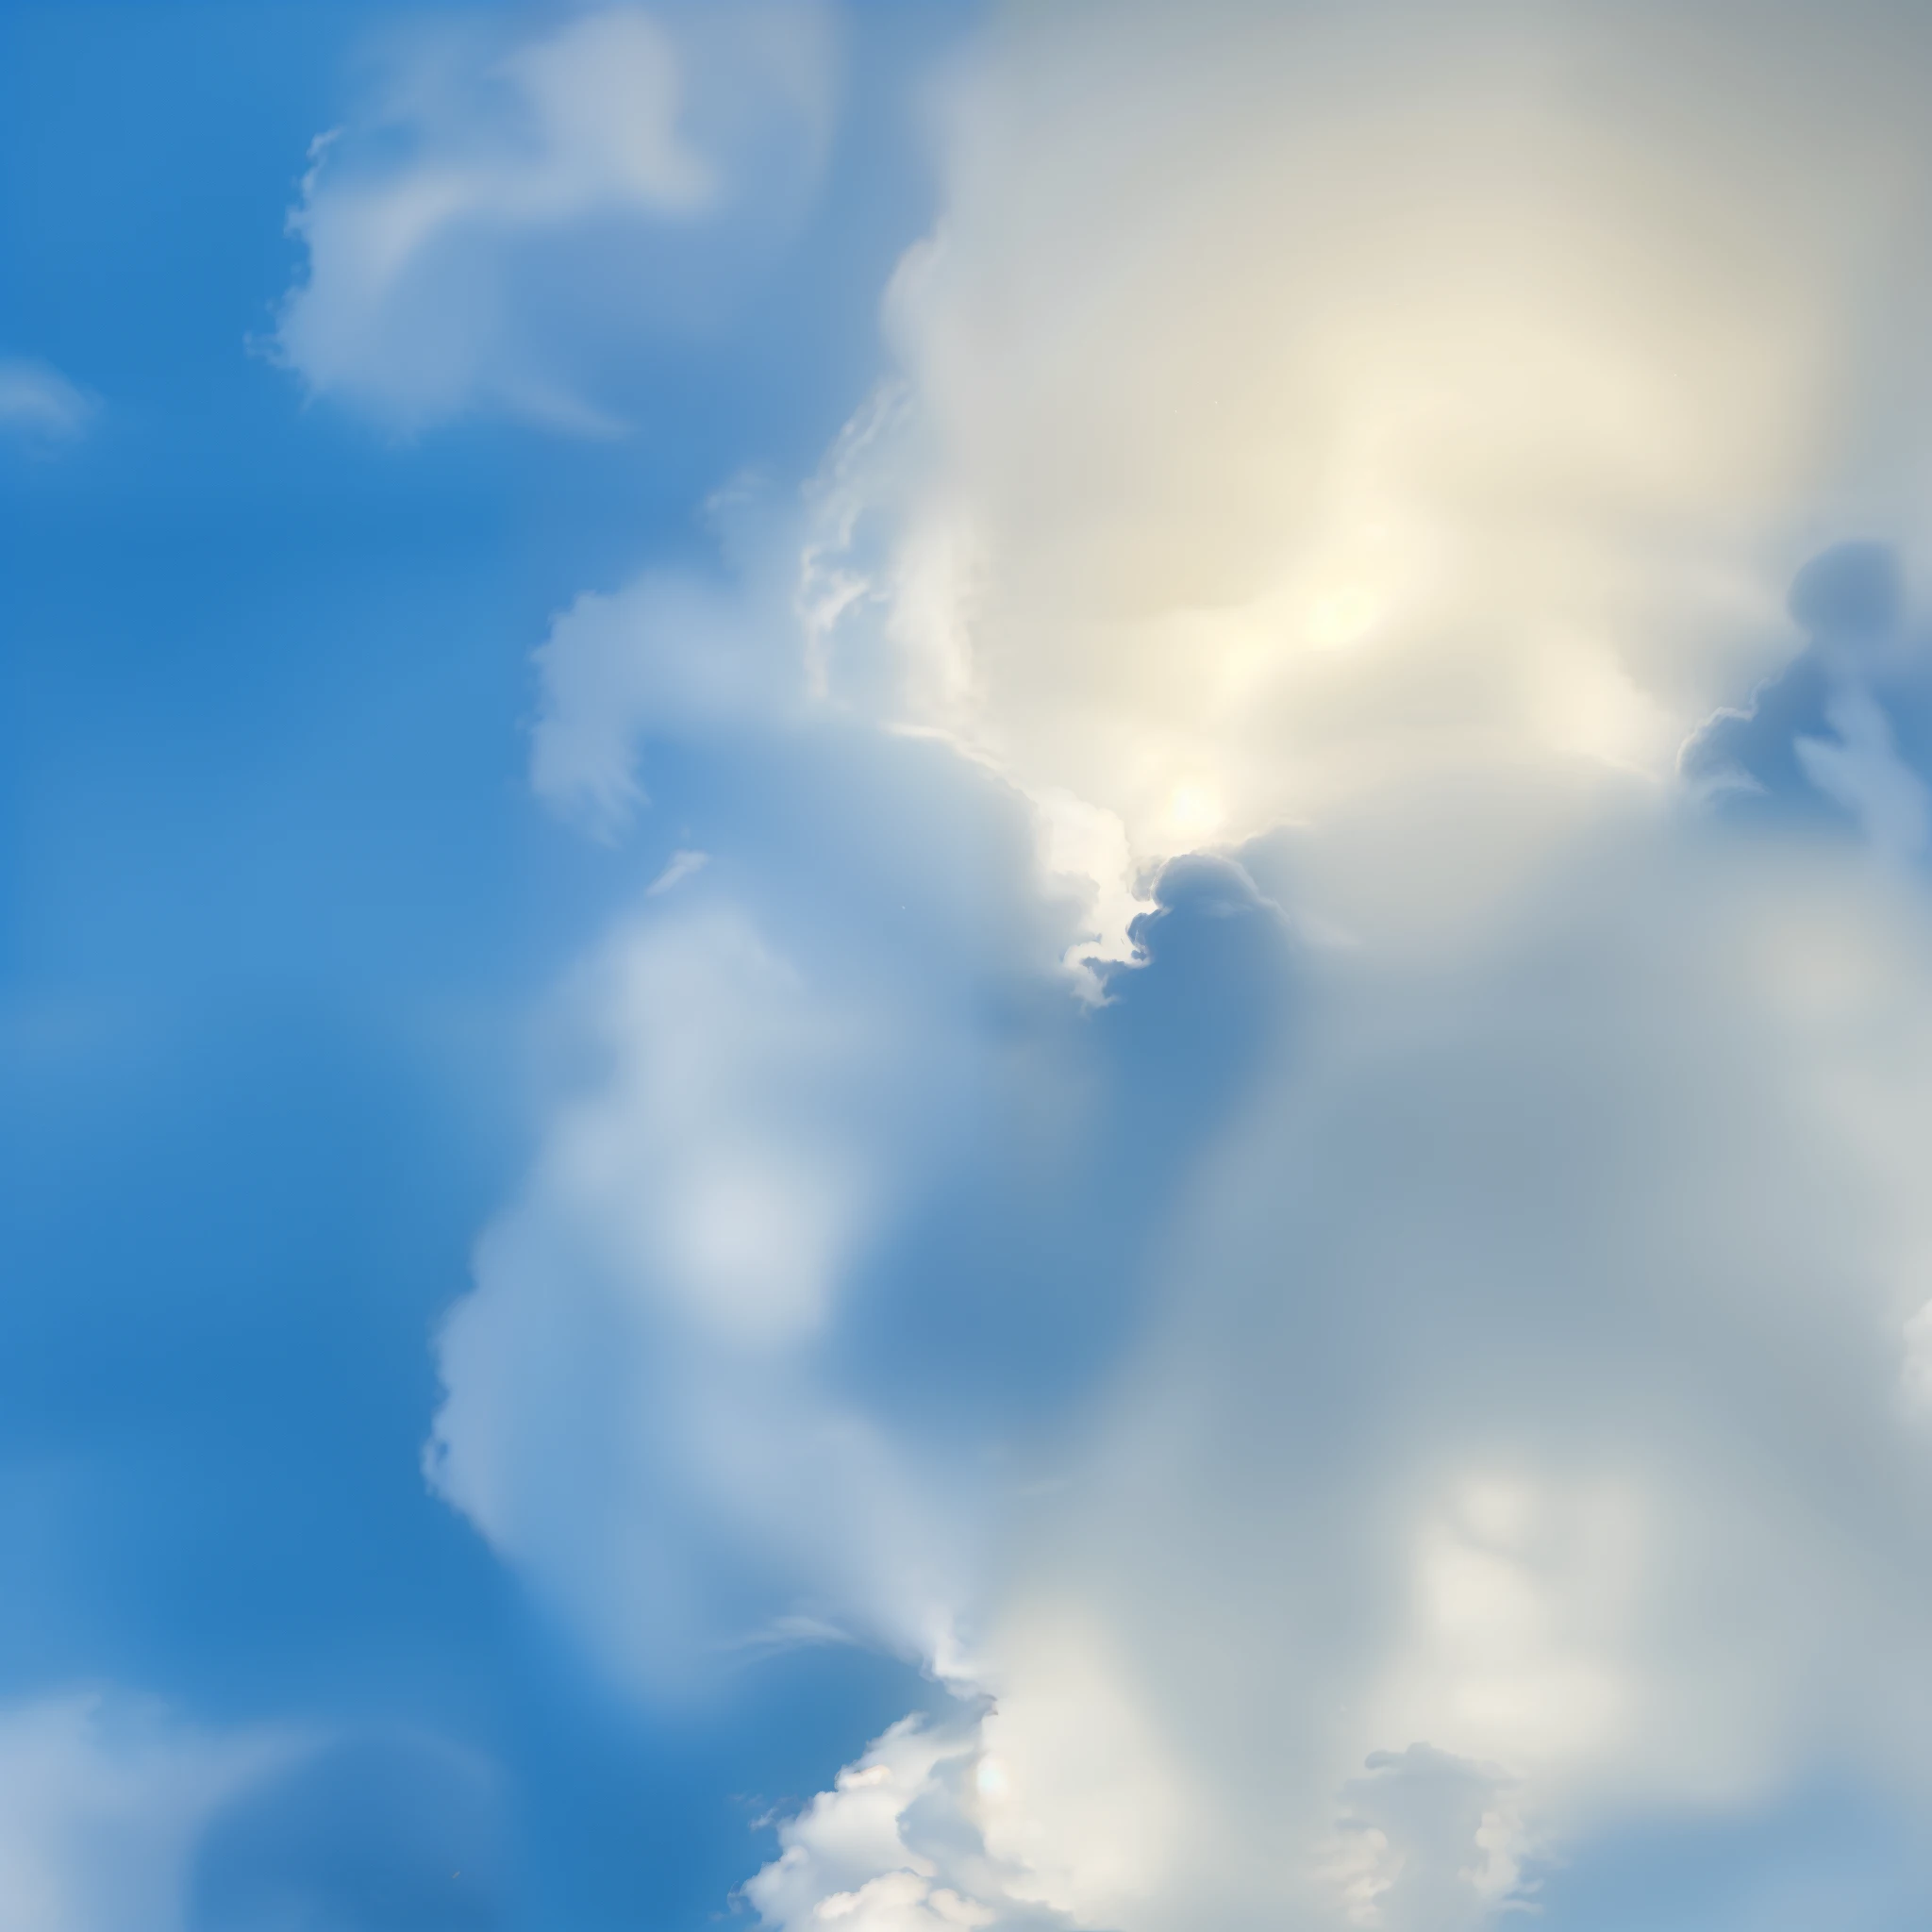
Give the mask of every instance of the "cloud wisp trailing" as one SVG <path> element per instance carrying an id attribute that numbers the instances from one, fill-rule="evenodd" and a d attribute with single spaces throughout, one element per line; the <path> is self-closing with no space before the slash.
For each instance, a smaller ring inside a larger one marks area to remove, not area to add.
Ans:
<path id="1" fill-rule="evenodd" d="M 0 357 L 0 432 L 37 447 L 70 442 L 85 432 L 98 411 L 98 402 L 48 364 L 28 358 Z"/>
<path id="2" fill-rule="evenodd" d="M 658 573 L 577 601 L 543 645 L 536 787 L 614 840 L 671 815 L 670 861 L 559 998 L 558 1091 L 527 1182 L 481 1241 L 475 1288 L 444 1329 L 432 1476 L 630 1682 L 662 1692 L 746 1645 L 818 1636 L 882 1644 L 958 1692 L 953 1717 L 899 1726 L 792 1822 L 745 1896 L 768 1926 L 1177 1932 L 1209 1923 L 1474 1932 L 1631 1820 L 1745 1816 L 1824 1775 L 1908 1807 L 1930 1797 L 1926 1347 L 1932 1215 L 1918 1166 L 1932 1125 L 1925 648 L 1904 580 L 1932 430 L 1915 344 L 1932 286 L 1917 218 L 1932 172 L 1917 95 L 1932 32 L 1897 9 L 1781 8 L 1772 35 L 1728 6 L 1427 8 L 1029 10 L 997 18 L 943 100 L 944 208 L 885 297 L 893 372 L 803 493 L 712 581 Z"/>
<path id="3" fill-rule="evenodd" d="M 579 12 L 533 39 L 508 39 L 499 23 L 441 27 L 397 42 L 362 113 L 317 141 L 291 227 L 307 250 L 306 278 L 285 299 L 270 348 L 317 394 L 334 395 L 405 431 L 480 409 L 582 436 L 622 433 L 619 373 L 640 336 L 698 326 L 797 218 L 824 159 L 835 67 L 828 21 L 811 8 L 754 6 L 670 16 L 623 5 Z"/>

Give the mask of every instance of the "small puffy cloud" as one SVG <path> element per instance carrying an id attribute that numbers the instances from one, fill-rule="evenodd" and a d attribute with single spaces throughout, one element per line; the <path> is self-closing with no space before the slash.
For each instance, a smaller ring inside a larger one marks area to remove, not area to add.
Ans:
<path id="1" fill-rule="evenodd" d="M 828 136 L 834 62 L 825 18 L 804 1 L 700 12 L 616 6 L 576 12 L 540 36 L 507 43 L 491 27 L 441 28 L 398 47 L 366 109 L 318 142 L 291 227 L 308 250 L 306 277 L 285 298 L 272 347 L 317 394 L 334 394 L 407 429 L 482 408 L 577 434 L 609 434 L 625 426 L 614 392 L 639 331 L 691 326 L 740 286 L 804 207 Z"/>
<path id="2" fill-rule="evenodd" d="M 1024 1875 L 989 1854 L 979 1818 L 985 1804 L 997 1802 L 1002 1770 L 984 1749 L 976 1721 L 963 1716 L 941 1725 L 910 1719 L 895 1726 L 839 1777 L 836 1787 L 780 1826 L 781 1854 L 746 1885 L 743 1895 L 773 1932 L 817 1932 L 829 1924 L 861 1932 L 1067 1932 L 1070 1922 L 1010 1890 Z"/>
<path id="3" fill-rule="evenodd" d="M 98 403 L 49 365 L 30 359 L 0 357 L 0 432 L 38 445 L 72 441 L 85 430 L 97 410 Z"/>

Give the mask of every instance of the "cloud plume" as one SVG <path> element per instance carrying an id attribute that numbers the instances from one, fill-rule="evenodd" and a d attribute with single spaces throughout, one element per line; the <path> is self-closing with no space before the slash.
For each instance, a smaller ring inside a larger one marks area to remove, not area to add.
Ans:
<path id="1" fill-rule="evenodd" d="M 1932 291 L 1916 210 L 1932 177 L 1916 91 L 1932 35 L 1897 9 L 1781 8 L 1772 34 L 1729 6 L 1437 9 L 1392 1 L 1363 9 L 1023 9 L 1000 17 L 945 97 L 943 215 L 886 295 L 891 373 L 809 482 L 782 559 L 702 590 L 658 574 L 574 606 L 545 643 L 536 782 L 617 836 L 643 811 L 637 741 L 698 746 L 709 778 L 651 778 L 696 874 L 630 912 L 566 1000 L 582 1032 L 527 1188 L 483 1240 L 476 1289 L 444 1333 L 436 1478 L 636 1682 L 672 1682 L 705 1647 L 817 1635 L 894 1647 L 959 1693 L 952 1717 L 897 1728 L 792 1822 L 746 1895 L 768 1925 L 1174 1932 L 1213 1923 L 1450 1932 L 1541 1900 L 1566 1859 L 1636 1819 L 1749 1816 L 1829 1771 L 1878 1803 L 1929 1794 L 1925 1344 L 1932 1227 L 1917 1158 L 1932 1133 L 1925 645 L 1908 590 L 1927 419 L 1914 333 Z"/>

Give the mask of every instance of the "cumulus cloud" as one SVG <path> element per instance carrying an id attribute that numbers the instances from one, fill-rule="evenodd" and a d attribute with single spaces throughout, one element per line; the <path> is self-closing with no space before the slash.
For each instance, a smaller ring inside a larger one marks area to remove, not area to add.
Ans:
<path id="1" fill-rule="evenodd" d="M 683 851 L 559 999 L 559 1063 L 574 1066 L 525 1193 L 479 1246 L 476 1292 L 455 1311 L 441 1343 L 447 1392 L 429 1464 L 439 1486 L 579 1617 L 622 1674 L 662 1687 L 701 1668 L 707 1653 L 802 1634 L 860 1637 L 918 1657 L 947 1650 L 966 1527 L 934 1462 L 917 1473 L 873 1407 L 824 1374 L 866 1262 L 965 1129 L 982 1075 L 956 980 L 935 987 L 905 970 L 922 951 L 963 937 L 982 974 L 1018 974 L 1034 935 L 1024 905 L 989 936 L 935 932 L 934 922 L 967 911 L 911 874 L 958 810 L 959 778 L 933 750 L 906 747 L 926 772 L 900 768 L 899 823 L 884 839 L 825 807 L 826 776 L 894 750 L 836 741 L 816 746 L 766 810 L 767 873 Z M 847 872 L 844 906 L 791 864 L 769 818 L 784 820 L 802 852 L 840 850 Z M 1024 816 L 993 800 L 994 837 L 1024 857 Z M 594 1391 L 580 1380 L 592 1360 L 608 1372 Z"/>
<path id="2" fill-rule="evenodd" d="M 990 1856 L 974 1816 L 985 1794 L 998 1792 L 1001 1767 L 980 1748 L 971 1721 L 934 1725 L 911 1718 L 895 1726 L 801 1814 L 780 1826 L 781 1854 L 745 1887 L 745 1896 L 765 1924 L 797 1932 L 837 1922 L 856 1932 L 949 1932 L 949 1928 L 985 1928 L 985 1932 L 1065 1932 L 1066 1919 L 1012 1894 L 1019 1874 Z"/>
<path id="3" fill-rule="evenodd" d="M 577 434 L 611 434 L 625 426 L 610 394 L 639 331 L 689 326 L 737 288 L 803 208 L 825 144 L 832 105 L 832 49 L 824 17 L 802 4 L 655 11 L 626 5 L 580 11 L 536 37 L 506 42 L 497 28 L 441 28 L 395 46 L 365 110 L 316 142 L 291 228 L 308 251 L 307 276 L 285 299 L 272 346 L 316 393 L 335 394 L 405 428 L 484 408 Z"/>
<path id="4" fill-rule="evenodd" d="M 1928 1791 L 1927 1335 L 1932 1225 L 1917 1157 L 1932 1130 L 1932 920 L 1924 874 L 1932 688 L 1897 566 L 1928 447 L 1914 331 L 1930 288 L 1913 210 L 1929 171 L 1915 87 L 1932 49 L 1915 17 L 1789 8 L 1770 35 L 1723 6 L 1441 9 L 1390 3 L 1345 12 L 1022 10 L 999 23 L 948 108 L 944 217 L 888 295 L 896 373 L 830 452 L 775 568 L 724 591 L 656 575 L 566 612 L 544 647 L 537 785 L 614 837 L 644 805 L 639 740 L 700 750 L 709 789 L 672 776 L 681 850 L 710 858 L 624 921 L 577 983 L 541 1154 L 444 1334 L 435 1479 L 635 1679 L 663 1686 L 708 1644 L 814 1634 L 874 1641 L 921 1660 L 967 1700 L 948 1723 L 899 1727 L 794 1821 L 746 1896 L 773 1927 L 1476 1927 L 1531 1903 L 1559 1861 L 1636 1815 L 1737 1816 L 1830 1773 L 1914 1807 Z M 1827 551 L 1781 607 L 1793 568 L 1857 520 L 1888 545 Z"/>
<path id="5" fill-rule="evenodd" d="M 37 444 L 68 441 L 84 432 L 97 409 L 96 402 L 59 373 L 45 363 L 19 358 L 0 358 L 0 431 Z"/>
<path id="6" fill-rule="evenodd" d="M 827 533 L 814 562 L 839 598 L 817 647 L 833 689 L 886 717 L 946 731 L 1042 798 L 1070 796 L 1115 820 L 1141 863 L 1446 767 L 1585 760 L 1661 775 L 1695 724 L 1781 656 L 1783 586 L 1834 519 L 1857 515 L 1895 537 L 1914 500 L 1925 399 L 1909 326 L 1932 287 L 1914 219 L 1926 151 L 1909 99 L 1925 57 L 1923 25 L 1892 9 L 1781 8 L 1776 33 L 1747 31 L 1722 8 L 1430 8 L 1392 3 L 1368 9 L 1224 10 L 1202 22 L 1137 9 L 1103 32 L 1082 8 L 1010 13 L 952 103 L 945 215 L 890 291 L 887 322 L 902 372 L 827 467 Z"/>

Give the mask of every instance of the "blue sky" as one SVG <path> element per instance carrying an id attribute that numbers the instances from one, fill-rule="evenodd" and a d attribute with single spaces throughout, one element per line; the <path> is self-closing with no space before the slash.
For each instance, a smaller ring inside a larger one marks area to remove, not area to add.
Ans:
<path id="1" fill-rule="evenodd" d="M 34 1932 L 761 1926 L 772 1932 L 1155 1932 L 1212 1923 L 1474 1932 L 1533 1906 L 1555 1932 L 1892 1930 L 1925 1922 L 1932 1240 L 1918 1173 L 1932 1091 L 1932 751 L 1918 523 L 1932 421 L 1914 346 L 1932 275 L 1913 215 L 1932 161 L 1916 108 L 1932 37 L 1880 8 L 1783 5 L 1773 46 L 1714 7 L 1423 12 L 824 7 L 7 6 L 0 13 L 0 1925 Z"/>
<path id="2" fill-rule="evenodd" d="M 84 435 L 5 446 L 6 993 L 5 1696 L 130 1685 L 203 1724 L 326 1724 L 361 1750 L 421 1735 L 488 1757 L 511 1781 L 532 1924 L 700 1923 L 757 1861 L 748 1824 L 774 1801 L 805 1796 L 903 1704 L 903 1671 L 850 1652 L 774 1658 L 700 1719 L 646 1718 L 608 1696 L 418 1471 L 436 1391 L 431 1327 L 465 1282 L 469 1244 L 526 1146 L 527 1011 L 653 853 L 591 847 L 532 808 L 525 785 L 532 643 L 578 586 L 700 544 L 693 509 L 723 474 L 808 460 L 870 368 L 873 286 L 928 212 L 923 163 L 896 120 L 891 75 L 952 28 L 947 15 L 870 37 L 878 92 L 841 132 L 845 189 L 830 265 L 802 241 L 728 332 L 647 350 L 651 433 L 592 445 L 489 424 L 408 441 L 318 405 L 248 341 L 265 337 L 300 252 L 283 230 L 312 135 L 341 114 L 379 9 L 19 7 L 5 14 L 4 348 L 58 368 L 97 400 Z M 428 1920 L 357 1867 L 378 1857 L 321 1799 L 286 1882 L 335 1901 L 317 1924 L 499 1924 L 498 1907 Z"/>

